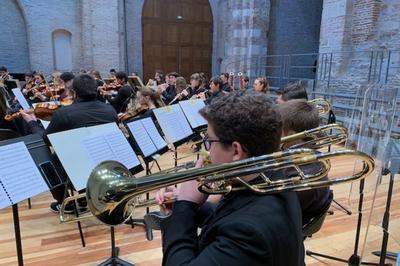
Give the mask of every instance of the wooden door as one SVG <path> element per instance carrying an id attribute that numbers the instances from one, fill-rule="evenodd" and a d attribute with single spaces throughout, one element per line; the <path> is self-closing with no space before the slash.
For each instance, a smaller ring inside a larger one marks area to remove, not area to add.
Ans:
<path id="1" fill-rule="evenodd" d="M 204 72 L 209 78 L 211 73 L 212 26 L 212 17 L 210 5 L 208 0 L 146 0 L 144 4 L 142 18 L 143 58 L 144 81 L 154 77 L 155 70 L 161 69 L 166 73 L 174 71 L 185 77 L 188 83 L 191 74 L 197 72 Z"/>

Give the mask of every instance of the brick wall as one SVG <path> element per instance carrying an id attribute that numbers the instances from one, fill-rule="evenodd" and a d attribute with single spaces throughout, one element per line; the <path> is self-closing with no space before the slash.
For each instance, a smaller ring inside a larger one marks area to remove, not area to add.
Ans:
<path id="1" fill-rule="evenodd" d="M 2 25 L 0 43 L 0 66 L 7 66 L 10 72 L 24 72 L 29 70 L 29 58 L 28 47 L 25 23 L 22 13 L 16 1 L 12 0 L 3 0 L 0 6 L 0 25 Z"/>
<path id="2" fill-rule="evenodd" d="M 257 68 L 258 57 L 267 55 L 267 33 L 269 25 L 270 0 L 264 0 L 238 1 L 240 0 L 228 1 L 220 1 L 218 8 L 219 12 L 218 25 L 220 40 L 217 55 L 222 59 L 221 70 L 230 71 L 243 71 L 251 75 Z"/>

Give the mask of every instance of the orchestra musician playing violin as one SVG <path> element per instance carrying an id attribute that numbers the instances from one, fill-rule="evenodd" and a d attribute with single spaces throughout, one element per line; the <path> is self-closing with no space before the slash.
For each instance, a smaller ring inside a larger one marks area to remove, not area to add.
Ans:
<path id="1" fill-rule="evenodd" d="M 161 99 L 160 94 L 156 91 L 154 91 L 148 87 L 141 87 L 138 91 L 134 100 L 129 103 L 125 113 L 118 114 L 119 120 L 122 121 L 140 116 L 149 116 L 152 114 L 152 110 L 156 108 L 162 107 L 165 105 Z"/>
<path id="2" fill-rule="evenodd" d="M 46 130 L 40 127 L 35 116 L 35 115 L 22 111 L 21 115 L 28 123 L 31 129 L 32 133 L 37 133 L 42 134 L 47 142 L 47 135 L 49 134 L 77 128 L 93 126 L 113 122 L 118 122 L 117 114 L 112 106 L 97 100 L 96 83 L 94 79 L 89 75 L 85 74 L 81 74 L 74 78 L 72 84 L 72 89 L 74 101 L 72 105 L 60 107 L 54 114 Z M 64 199 L 64 193 L 65 187 L 60 186 L 51 191 L 56 201 L 52 203 L 50 207 L 53 212 L 58 212 L 60 205 Z M 73 206 L 67 206 L 67 212 L 73 213 Z"/>
<path id="3" fill-rule="evenodd" d="M 126 107 L 131 96 L 134 92 L 132 87 L 128 84 L 128 77 L 126 73 L 121 71 L 120 71 L 115 74 L 117 84 L 121 86 L 121 87 L 118 91 L 116 96 L 112 97 L 110 93 L 107 93 L 106 96 L 107 99 L 114 108 L 115 109 L 117 113 L 125 112 Z"/>
<path id="4" fill-rule="evenodd" d="M 179 184 L 177 188 L 169 187 L 174 192 L 159 191 L 156 196 L 162 212 L 170 215 L 161 221 L 163 253 L 162 266 L 197 265 L 245 265 L 304 266 L 304 250 L 300 208 L 296 194 L 292 192 L 266 195 L 262 194 L 257 194 L 247 190 L 233 191 L 224 196 L 215 208 L 204 209 L 199 213 L 208 196 L 198 191 L 198 184 L 196 179 Z M 233 92 L 214 99 L 209 105 L 200 110 L 200 114 L 208 121 L 207 135 L 204 141 L 205 148 L 209 151 L 211 162 L 217 164 L 230 162 L 271 153 L 279 150 L 281 134 L 281 119 L 276 107 L 265 94 Z M 176 200 L 172 206 L 164 203 L 164 199 L 172 195 L 176 196 Z M 243 177 L 248 182 L 261 178 L 259 174 L 253 174 Z M 198 160 L 197 167 L 202 167 L 203 161 Z M 198 227 L 203 228 L 198 235 Z"/>

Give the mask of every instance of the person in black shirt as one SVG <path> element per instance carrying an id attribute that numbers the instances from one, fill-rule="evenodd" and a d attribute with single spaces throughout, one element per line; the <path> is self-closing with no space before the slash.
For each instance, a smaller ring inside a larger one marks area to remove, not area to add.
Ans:
<path id="1" fill-rule="evenodd" d="M 223 91 L 228 92 L 232 91 L 232 87 L 229 84 L 229 74 L 227 73 L 221 73 L 220 75 L 220 79 L 221 79 L 223 84 L 222 85 L 221 87 L 220 87 Z"/>
<path id="2" fill-rule="evenodd" d="M 218 77 L 215 77 L 210 80 L 210 90 L 211 94 L 206 100 L 205 98 L 205 103 L 206 105 L 211 103 L 214 99 L 220 96 L 225 94 L 226 92 L 221 89 L 223 85 L 223 84 L 222 80 Z M 200 97 L 204 99 L 205 97 L 205 93 L 200 93 Z"/>
<path id="3" fill-rule="evenodd" d="M 42 134 L 48 143 L 47 136 L 49 134 L 77 128 L 86 127 L 119 121 L 118 120 L 117 115 L 113 107 L 96 99 L 96 82 L 90 75 L 82 74 L 74 78 L 72 84 L 72 89 L 75 100 L 73 104 L 59 108 L 54 114 L 51 121 L 46 130 L 39 126 L 35 115 L 21 111 L 21 114 L 24 119 L 29 125 L 32 133 Z M 61 204 L 65 197 L 65 186 L 61 185 L 51 190 L 53 196 L 57 201 L 52 203 L 50 207 L 53 212 L 58 212 Z M 71 205 L 68 211 L 72 212 L 72 207 Z"/>
<path id="4" fill-rule="evenodd" d="M 278 89 L 276 93 L 278 96 L 276 100 L 277 104 L 280 104 L 287 101 L 295 99 L 303 99 L 307 101 L 308 97 L 306 89 L 302 84 L 301 81 L 296 81 L 298 82 L 294 82 L 290 83 L 283 87 Z"/>
<path id="5" fill-rule="evenodd" d="M 129 100 L 133 93 L 133 89 L 132 88 L 128 83 L 128 77 L 126 73 L 121 71 L 120 71 L 115 74 L 115 75 L 117 83 L 122 86 L 118 91 L 117 95 L 116 96 L 112 98 L 109 96 L 107 96 L 107 99 L 110 103 L 115 109 L 117 113 L 124 113 Z"/>
<path id="6" fill-rule="evenodd" d="M 162 203 L 169 192 L 159 191 L 155 198 L 160 205 L 163 214 L 169 213 L 169 216 L 161 221 L 163 253 L 162 266 L 177 265 L 249 265 L 304 266 L 304 250 L 300 207 L 295 193 L 291 192 L 268 195 L 257 194 L 248 190 L 232 191 L 224 196 L 215 208 L 207 208 L 208 213 L 198 213 L 209 196 L 199 191 L 197 179 L 179 184 L 173 193 L 177 199 L 171 207 Z M 213 164 L 218 164 L 241 160 L 248 158 L 278 151 L 280 145 L 281 131 L 281 119 L 276 107 L 268 97 L 264 94 L 232 92 L 217 98 L 198 112 L 208 121 L 207 137 L 204 141 L 205 148 L 209 151 L 210 159 Z M 259 174 L 250 174 L 241 178 L 249 182 L 260 178 Z M 199 160 L 196 167 L 202 167 L 203 161 Z M 204 221 L 198 220 L 200 215 L 207 217 Z M 203 228 L 198 235 L 198 227 Z"/>
<path id="7" fill-rule="evenodd" d="M 315 128 L 319 126 L 319 114 L 317 109 L 312 105 L 303 100 L 296 99 L 298 100 L 291 100 L 280 104 L 278 108 L 282 118 L 283 127 L 282 134 L 283 137 Z M 303 225 L 309 222 L 314 217 L 322 213 L 322 212 L 330 203 L 332 199 L 331 194 L 332 193 L 329 187 L 324 187 L 315 189 L 297 192 L 302 212 Z M 305 174 L 310 173 L 314 173 L 322 167 L 319 163 L 315 163 L 299 167 L 303 170 Z M 297 175 L 297 172 L 293 169 L 286 169 L 285 175 L 288 176 Z M 288 149 L 299 142 L 295 143 L 287 143 L 282 149 Z"/>
<path id="8" fill-rule="evenodd" d="M 162 90 L 161 96 L 165 104 L 169 104 L 176 96 L 177 92 L 176 91 L 176 79 L 179 75 L 179 74 L 175 72 L 172 72 L 167 75 L 168 77 L 168 86 L 163 92 Z"/>

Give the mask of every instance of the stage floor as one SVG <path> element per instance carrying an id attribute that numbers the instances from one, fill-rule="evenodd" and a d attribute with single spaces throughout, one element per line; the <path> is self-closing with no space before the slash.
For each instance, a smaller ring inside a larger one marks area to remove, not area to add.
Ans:
<path id="1" fill-rule="evenodd" d="M 32 209 L 28 209 L 27 200 L 19 204 L 22 240 L 25 265 L 96 265 L 110 257 L 110 235 L 108 227 L 100 224 L 94 219 L 87 220 L 82 222 L 83 229 L 86 243 L 86 247 L 82 247 L 76 223 L 70 224 L 60 224 L 58 216 L 49 210 L 49 205 L 52 200 L 51 194 L 47 192 L 32 198 Z M 305 240 L 306 249 L 348 259 L 353 252 L 357 215 L 358 182 L 351 185 L 347 184 L 334 187 L 335 200 L 354 211 L 352 215 L 348 215 L 341 211 L 336 204 L 332 204 L 331 209 L 335 213 L 327 217 L 321 230 L 311 238 Z M 116 242 L 120 250 L 120 257 L 137 265 L 161 265 L 162 254 L 160 232 L 154 232 L 154 241 L 147 241 L 145 235 L 143 227 L 137 226 L 133 229 L 128 225 L 123 225 L 116 228 Z M 378 186 L 377 197 L 372 214 L 371 224 L 367 238 L 364 254 L 365 261 L 378 262 L 378 258 L 371 255 L 371 251 L 380 249 L 382 237 L 382 230 L 380 226 L 385 205 L 388 185 L 388 177 L 384 177 L 382 184 Z M 17 265 L 12 214 L 11 208 L 0 210 L 0 266 L 7 265 Z M 400 242 L 400 176 L 396 175 L 391 211 L 390 232 Z M 370 212 L 376 178 L 372 176 L 367 179 L 361 238 L 360 245 L 361 249 Z M 339 175 L 353 168 L 353 161 L 347 159 L 336 159 L 332 162 L 336 165 L 330 174 Z M 308 266 L 324 265 L 343 265 L 343 263 L 338 263 L 324 259 L 320 261 L 306 256 L 306 262 Z M 163 155 L 159 160 L 162 170 L 173 166 L 172 152 Z M 400 252 L 400 244 L 390 238 L 388 250 Z M 184 146 L 179 149 L 179 156 L 190 155 L 190 146 Z M 137 219 L 145 210 L 137 210 Z M 181 161 L 191 160 L 195 156 L 190 156 Z"/>

